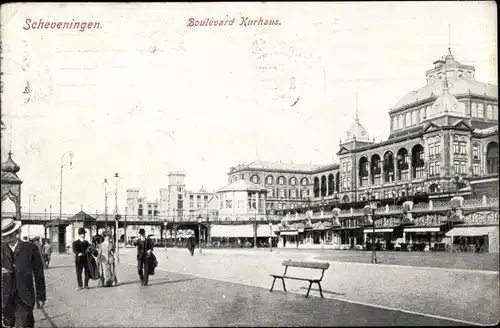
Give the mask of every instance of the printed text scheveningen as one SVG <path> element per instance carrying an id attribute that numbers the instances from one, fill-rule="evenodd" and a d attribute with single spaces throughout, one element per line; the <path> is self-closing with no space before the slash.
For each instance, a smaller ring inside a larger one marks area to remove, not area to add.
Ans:
<path id="1" fill-rule="evenodd" d="M 215 20 L 208 18 L 201 20 L 197 20 L 194 18 L 189 18 L 188 22 L 187 27 L 194 27 L 217 26 L 233 26 L 237 18 L 233 18 L 229 20 Z M 239 23 L 234 26 L 248 27 L 246 26 L 270 26 L 281 25 L 280 21 L 276 19 L 275 20 L 271 19 L 264 19 L 261 17 L 258 19 L 252 19 L 248 17 L 240 17 Z"/>
<path id="2" fill-rule="evenodd" d="M 38 21 L 27 18 L 25 21 L 25 26 L 23 26 L 23 30 L 42 29 L 66 29 L 77 30 L 81 32 L 90 29 L 101 29 L 100 22 L 82 21 L 76 21 L 73 18 L 72 21 L 44 21 L 43 19 L 39 19 Z"/>

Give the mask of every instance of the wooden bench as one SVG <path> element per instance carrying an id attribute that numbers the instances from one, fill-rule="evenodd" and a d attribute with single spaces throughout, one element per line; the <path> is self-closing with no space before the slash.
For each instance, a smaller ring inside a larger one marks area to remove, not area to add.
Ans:
<path id="1" fill-rule="evenodd" d="M 323 278 L 325 270 L 329 268 L 330 264 L 326 262 L 321 263 L 319 262 L 312 262 L 298 261 L 286 260 L 281 263 L 285 268 L 283 275 L 270 275 L 274 278 L 270 292 L 272 292 L 275 284 L 276 279 L 281 279 L 282 281 L 284 291 L 286 292 L 285 282 L 284 279 L 289 279 L 305 281 L 309 281 L 309 287 L 306 296 L 307 299 L 313 283 L 316 283 L 319 287 L 320 294 L 323 299 L 322 288 L 320 284 Z M 303 268 L 312 269 L 322 270 L 321 277 L 318 279 L 303 278 L 299 277 L 287 276 L 287 271 L 289 267 Z"/>

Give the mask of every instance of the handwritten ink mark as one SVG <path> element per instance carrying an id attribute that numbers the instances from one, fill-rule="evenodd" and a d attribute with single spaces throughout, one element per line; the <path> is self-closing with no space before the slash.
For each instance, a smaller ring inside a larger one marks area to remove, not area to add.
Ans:
<path id="1" fill-rule="evenodd" d="M 298 99 L 290 106 L 292 107 L 297 104 L 297 103 L 300 99 L 300 97 L 296 98 Z"/>

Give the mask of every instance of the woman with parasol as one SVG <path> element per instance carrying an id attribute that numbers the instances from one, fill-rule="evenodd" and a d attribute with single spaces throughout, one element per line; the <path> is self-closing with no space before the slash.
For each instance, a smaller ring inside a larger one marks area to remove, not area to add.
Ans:
<path id="1" fill-rule="evenodd" d="M 111 233 L 107 231 L 103 233 L 104 240 L 99 246 L 99 253 L 98 257 L 99 261 L 101 276 L 101 286 L 108 287 L 114 285 L 116 286 L 118 282 L 117 280 L 115 267 L 116 259 L 115 247 L 111 239 Z"/>

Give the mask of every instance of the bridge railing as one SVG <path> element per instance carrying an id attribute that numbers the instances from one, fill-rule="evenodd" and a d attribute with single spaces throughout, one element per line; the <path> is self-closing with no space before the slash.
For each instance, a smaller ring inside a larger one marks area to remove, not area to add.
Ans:
<path id="1" fill-rule="evenodd" d="M 198 222 L 198 217 L 201 215 L 202 222 L 239 221 L 254 221 L 250 215 L 228 215 L 220 216 L 213 210 L 207 213 L 196 214 L 188 213 L 184 215 L 168 216 L 140 215 L 121 215 L 120 222 L 128 221 L 158 223 L 165 222 L 169 223 L 176 222 Z M 486 208 L 498 208 L 499 204 L 499 197 L 494 197 L 488 198 L 483 197 L 463 200 L 463 209 Z M 451 209 L 450 202 L 442 201 L 435 201 L 427 203 L 418 203 L 413 206 L 412 212 L 417 213 L 428 213 L 434 211 L 441 211 Z M 280 221 L 287 218 L 291 221 L 299 221 L 307 219 L 306 215 L 302 213 L 295 215 L 294 211 L 285 211 L 284 214 L 259 214 L 256 220 Z M 59 213 L 24 213 L 21 214 L 21 221 L 37 221 L 42 223 L 52 220 L 59 219 Z M 403 207 L 398 205 L 381 206 L 374 211 L 378 215 L 395 215 L 403 213 Z M 352 209 L 348 210 L 341 210 L 338 218 L 353 218 L 363 216 L 363 209 Z M 320 212 L 314 212 L 310 220 L 322 220 L 329 219 L 333 217 L 332 211 L 324 211 L 322 216 Z M 66 221 L 70 221 L 74 214 L 62 214 L 62 220 Z M 97 222 L 104 222 L 106 217 L 102 214 L 97 215 Z M 2 212 L 2 216 L 15 216 L 16 214 L 12 212 Z M 108 221 L 114 222 L 114 215 L 108 214 Z M 88 214 L 94 217 L 96 215 Z"/>

